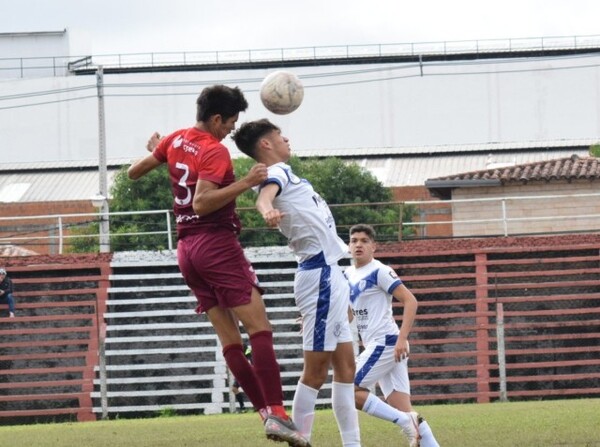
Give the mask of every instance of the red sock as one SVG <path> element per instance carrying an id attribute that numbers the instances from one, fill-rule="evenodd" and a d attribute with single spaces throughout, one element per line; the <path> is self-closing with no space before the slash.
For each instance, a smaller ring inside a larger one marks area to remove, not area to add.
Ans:
<path id="1" fill-rule="evenodd" d="M 274 405 L 269 407 L 270 411 L 270 413 L 275 415 L 285 420 L 289 419 L 285 409 L 282 405 Z"/>
<path id="2" fill-rule="evenodd" d="M 266 404 L 261 384 L 257 378 L 255 371 L 252 366 L 244 355 L 242 344 L 232 344 L 223 347 L 223 355 L 228 366 L 234 376 L 237 380 L 255 409 L 259 411 L 265 408 Z"/>
<path id="3" fill-rule="evenodd" d="M 262 386 L 266 403 L 273 408 L 279 407 L 283 407 L 283 396 L 279 364 L 278 365 L 273 348 L 273 334 L 269 331 L 263 331 L 252 334 L 250 338 L 252 349 L 252 362 L 257 376 Z"/>

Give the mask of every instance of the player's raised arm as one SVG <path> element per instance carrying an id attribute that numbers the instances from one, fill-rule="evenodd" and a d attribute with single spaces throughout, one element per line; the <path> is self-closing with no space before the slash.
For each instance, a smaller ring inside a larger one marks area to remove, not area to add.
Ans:
<path id="1" fill-rule="evenodd" d="M 160 134 L 158 132 L 154 132 L 149 139 L 146 145 L 146 149 L 150 152 L 153 152 L 162 138 Z"/>
<path id="2" fill-rule="evenodd" d="M 279 185 L 272 183 L 261 188 L 256 204 L 258 210 L 269 227 L 275 227 L 279 224 L 284 214 L 277 209 L 273 207 L 273 202 L 279 190 Z"/>
<path id="3" fill-rule="evenodd" d="M 128 177 L 132 180 L 137 180 L 163 163 L 155 158 L 152 153 L 162 138 L 158 132 L 154 132 L 149 139 L 146 145 L 146 148 L 150 153 L 143 158 L 133 163 L 128 169 Z"/>
<path id="4" fill-rule="evenodd" d="M 193 208 L 195 213 L 200 216 L 208 214 L 221 208 L 226 204 L 236 199 L 239 195 L 266 180 L 267 176 L 267 169 L 264 164 L 258 163 L 253 166 L 245 177 L 223 188 L 219 188 L 218 185 L 210 181 L 199 179 L 196 186 L 196 191 L 193 200 Z"/>

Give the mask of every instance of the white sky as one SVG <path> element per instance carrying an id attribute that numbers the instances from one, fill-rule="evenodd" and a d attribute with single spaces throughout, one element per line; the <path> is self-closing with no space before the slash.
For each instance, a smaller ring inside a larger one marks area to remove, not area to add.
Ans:
<path id="1" fill-rule="evenodd" d="M 66 28 L 71 32 L 72 46 L 71 54 L 110 54 L 144 52 L 233 50 L 366 44 L 495 39 L 506 38 L 599 35 L 600 0 L 594 0 L 353 0 L 38 0 L 0 0 L 0 32 L 54 31 Z"/>

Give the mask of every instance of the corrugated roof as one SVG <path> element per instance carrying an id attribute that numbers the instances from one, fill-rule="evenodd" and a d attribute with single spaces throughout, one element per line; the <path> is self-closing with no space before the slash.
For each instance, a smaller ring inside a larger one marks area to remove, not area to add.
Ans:
<path id="1" fill-rule="evenodd" d="M 34 202 L 73 201 L 88 200 L 99 191 L 99 174 L 97 170 L 81 170 L 83 171 L 59 172 L 46 172 L 0 173 L 0 202 L 19 202 L 23 203 Z M 15 197 L 3 192 L 13 184 L 29 185 L 19 197 Z M 107 177 L 109 188 L 118 169 L 111 168 L 107 170 Z"/>
<path id="2" fill-rule="evenodd" d="M 426 180 L 449 176 L 462 172 L 472 172 L 486 170 L 491 165 L 517 165 L 567 157 L 576 154 L 581 157 L 587 156 L 591 140 L 570 140 L 570 144 L 541 142 L 536 144 L 514 143 L 475 145 L 432 146 L 425 152 L 412 153 L 406 148 L 384 148 L 378 151 L 363 153 L 359 150 L 339 151 L 347 161 L 357 163 L 370 171 L 387 187 L 423 186 Z M 18 201 L 22 203 L 29 202 L 42 202 L 88 200 L 99 191 L 98 160 L 72 161 L 0 164 L 0 202 Z M 114 177 L 120 166 L 131 164 L 132 159 L 108 159 L 107 164 L 109 191 Z M 319 152 L 319 156 L 337 154 L 337 149 L 330 152 Z M 468 148 L 461 152 L 457 147 Z M 301 152 L 300 157 L 309 156 Z M 6 194 L 3 198 L 2 191 Z"/>
<path id="3" fill-rule="evenodd" d="M 87 201 L 99 192 L 99 180 L 98 159 L 78 160 L 43 162 L 15 163 L 6 163 L 0 164 L 0 202 L 19 202 L 23 203 L 34 202 L 77 201 Z M 132 158 L 107 159 L 107 180 L 109 191 L 116 173 L 121 166 L 131 164 Z"/>
<path id="4" fill-rule="evenodd" d="M 54 169 L 59 170 L 65 170 L 91 168 L 98 168 L 99 163 L 97 159 L 90 159 L 86 160 L 70 160 L 52 161 L 32 162 L 0 163 L 0 172 L 5 171 L 21 171 L 50 170 Z M 141 157 L 135 158 L 117 158 L 107 160 L 107 167 L 117 168 L 124 165 L 128 165 Z"/>
<path id="5" fill-rule="evenodd" d="M 362 156 L 378 156 L 393 155 L 397 156 L 408 155 L 420 155 L 424 156 L 438 154 L 466 153 L 483 152 L 488 153 L 512 151 L 527 150 L 534 150 L 568 148 L 588 148 L 592 145 L 599 144 L 600 142 L 597 138 L 588 138 L 586 139 L 552 140 L 542 141 L 508 142 L 483 143 L 475 144 L 457 144 L 422 146 L 391 147 L 381 148 L 374 147 L 368 148 L 357 148 L 349 149 L 341 148 L 305 150 L 295 152 L 294 154 L 300 157 L 307 157 L 312 156 L 319 157 L 328 156 L 345 157 L 352 158 Z"/>

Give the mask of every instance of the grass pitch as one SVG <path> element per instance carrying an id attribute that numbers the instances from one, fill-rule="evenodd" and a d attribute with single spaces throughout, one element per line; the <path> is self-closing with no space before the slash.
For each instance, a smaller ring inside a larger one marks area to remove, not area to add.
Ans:
<path id="1" fill-rule="evenodd" d="M 532 402 L 420 406 L 416 408 L 428 421 L 442 447 L 600 447 L 600 399 L 581 399 Z M 273 447 L 286 445 L 265 440 L 257 414 L 248 413 L 240 415 L 234 414 L 151 418 L 147 419 L 125 419 L 84 423 L 71 423 L 7 426 L 0 427 L 0 446 L 23 447 L 211 447 Z M 359 412 L 363 447 L 406 446 L 407 444 L 398 427 Z M 312 443 L 316 447 L 341 446 L 333 413 L 329 410 L 320 410 L 316 415 Z"/>

